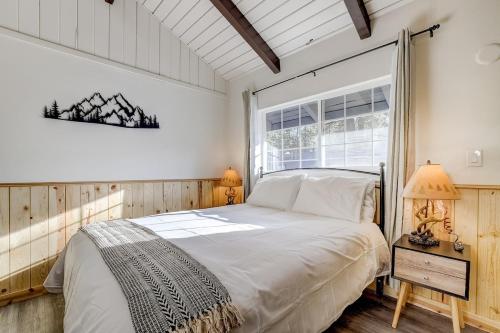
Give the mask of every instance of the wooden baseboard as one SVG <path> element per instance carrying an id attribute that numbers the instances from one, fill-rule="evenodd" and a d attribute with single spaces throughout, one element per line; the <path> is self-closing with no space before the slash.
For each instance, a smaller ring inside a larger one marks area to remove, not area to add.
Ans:
<path id="1" fill-rule="evenodd" d="M 451 317 L 451 312 L 449 306 L 446 304 L 423 297 L 418 295 L 410 294 L 407 303 L 415 305 L 425 309 L 442 315 L 447 317 Z M 468 312 L 464 312 L 464 319 L 465 323 L 471 326 L 484 330 L 488 332 L 500 333 L 500 322 L 496 321 Z M 397 299 L 397 292 L 393 289 L 385 285 L 384 291 L 384 295 L 392 298 Z"/>
<path id="2" fill-rule="evenodd" d="M 37 286 L 39 287 L 30 288 L 29 290 L 25 290 L 17 292 L 11 293 L 7 295 L 0 296 L 0 307 L 1 307 L 14 303 L 23 301 L 32 298 L 43 295 L 47 293 L 47 290 L 42 286 Z"/>

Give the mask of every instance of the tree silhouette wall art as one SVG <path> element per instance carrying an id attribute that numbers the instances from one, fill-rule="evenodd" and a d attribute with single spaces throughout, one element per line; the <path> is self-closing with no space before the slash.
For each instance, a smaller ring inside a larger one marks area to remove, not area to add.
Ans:
<path id="1" fill-rule="evenodd" d="M 116 94 L 109 98 L 104 99 L 100 93 L 96 92 L 89 98 L 85 98 L 77 104 L 73 104 L 70 108 L 61 111 L 55 100 L 50 107 L 45 106 L 43 110 L 43 117 L 51 119 L 92 123 L 115 126 L 130 128 L 160 128 L 156 115 L 149 116 L 138 106 L 133 107 L 121 93 Z"/>

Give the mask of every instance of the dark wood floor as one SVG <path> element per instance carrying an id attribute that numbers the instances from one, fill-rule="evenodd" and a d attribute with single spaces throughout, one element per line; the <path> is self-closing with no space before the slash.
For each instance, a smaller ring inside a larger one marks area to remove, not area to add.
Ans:
<path id="1" fill-rule="evenodd" d="M 22 302 L 16 303 L 6 306 L 0 308 L 0 333 L 54 333 L 63 332 L 64 299 L 61 295 L 47 294 L 42 296 L 36 297 Z"/>
<path id="2" fill-rule="evenodd" d="M 404 308 L 400 317 L 397 329 L 391 327 L 396 301 L 390 297 L 384 297 L 381 301 L 374 296 L 364 296 L 346 309 L 343 314 L 325 333 L 383 333 L 387 332 L 394 333 L 449 333 L 453 331 L 451 319 L 441 315 L 420 308 L 409 304 Z M 483 333 L 483 331 L 473 327 L 466 326 L 461 333 Z"/>
<path id="3" fill-rule="evenodd" d="M 382 333 L 386 332 L 397 333 L 425 333 L 429 332 L 436 333 L 452 333 L 452 325 L 450 319 L 411 305 L 404 309 L 400 319 L 398 329 L 392 329 L 391 324 L 395 301 L 389 298 L 384 298 L 381 302 L 371 297 L 365 296 L 346 309 L 343 315 L 324 333 Z M 0 333 L 35 333 L 54 333 L 63 332 L 63 326 L 64 300 L 62 296 L 50 294 L 0 308 Z M 467 326 L 461 333 L 478 333 L 483 331 Z"/>

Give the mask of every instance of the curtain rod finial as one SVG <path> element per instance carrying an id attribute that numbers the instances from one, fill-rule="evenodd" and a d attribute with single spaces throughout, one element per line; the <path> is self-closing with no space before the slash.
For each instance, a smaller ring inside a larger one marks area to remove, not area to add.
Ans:
<path id="1" fill-rule="evenodd" d="M 436 24 L 434 25 L 429 29 L 430 37 L 432 38 L 434 35 L 434 31 L 440 28 L 440 24 Z"/>

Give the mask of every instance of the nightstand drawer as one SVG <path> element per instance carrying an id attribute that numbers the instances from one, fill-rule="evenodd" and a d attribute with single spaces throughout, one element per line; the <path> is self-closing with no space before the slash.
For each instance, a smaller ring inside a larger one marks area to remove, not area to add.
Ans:
<path id="1" fill-rule="evenodd" d="M 423 285 L 459 296 L 466 297 L 466 285 L 467 267 L 465 262 L 455 260 L 437 256 L 399 248 L 396 248 L 395 252 L 394 271 L 394 276 L 405 280 Z"/>
<path id="2" fill-rule="evenodd" d="M 467 275 L 467 266 L 466 262 L 424 253 L 409 250 L 400 248 L 395 248 L 395 268 L 399 267 L 411 267 L 420 269 L 424 271 L 428 271 L 435 272 L 465 280 Z"/>
<path id="3" fill-rule="evenodd" d="M 465 297 L 466 291 L 466 280 L 448 275 L 418 268 L 410 266 L 396 264 L 394 277 L 419 284 L 455 295 Z"/>

